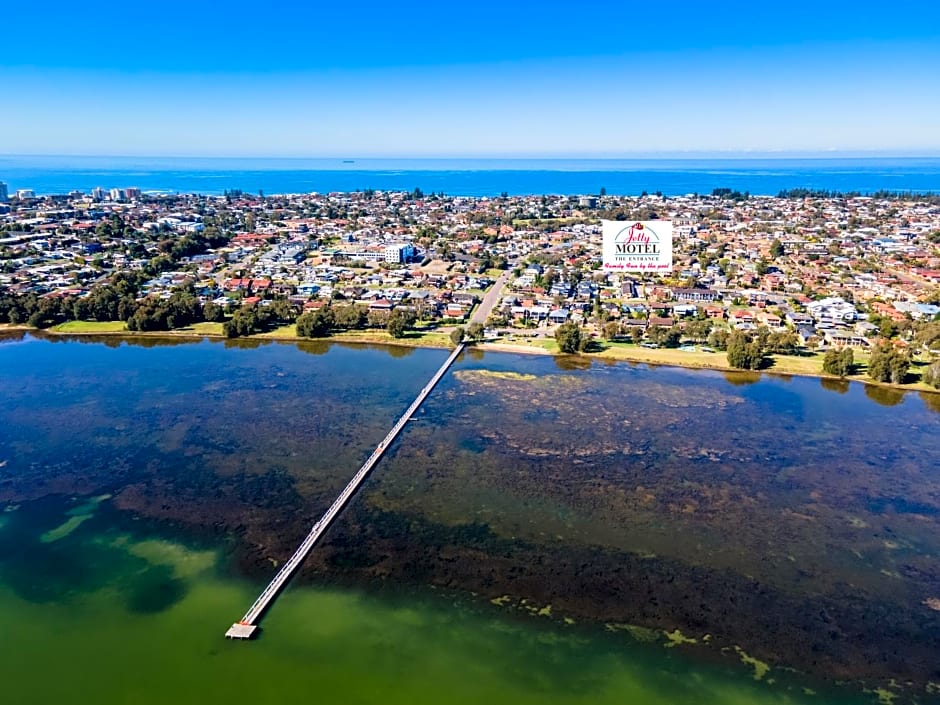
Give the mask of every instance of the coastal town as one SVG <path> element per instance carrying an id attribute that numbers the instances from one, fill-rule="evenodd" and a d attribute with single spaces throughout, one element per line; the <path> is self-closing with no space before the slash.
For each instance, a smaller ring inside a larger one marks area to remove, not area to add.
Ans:
<path id="1" fill-rule="evenodd" d="M 343 336 L 347 339 L 445 345 L 466 335 L 496 347 L 608 355 L 691 366 L 764 368 L 810 374 L 861 375 L 873 352 L 889 350 L 898 367 L 869 377 L 877 381 L 935 386 L 931 371 L 940 352 L 940 200 L 928 196 L 858 195 L 803 191 L 761 197 L 718 188 L 711 194 L 618 196 L 608 195 L 463 197 L 413 191 L 271 195 L 230 192 L 211 196 L 145 193 L 135 188 L 109 188 L 47 197 L 0 183 L 0 324 L 75 333 L 182 331 L 202 335 L 289 337 Z M 607 273 L 601 259 L 601 220 L 671 220 L 674 227 L 673 270 L 667 274 Z M 746 346 L 758 341 L 761 349 L 750 359 Z"/>

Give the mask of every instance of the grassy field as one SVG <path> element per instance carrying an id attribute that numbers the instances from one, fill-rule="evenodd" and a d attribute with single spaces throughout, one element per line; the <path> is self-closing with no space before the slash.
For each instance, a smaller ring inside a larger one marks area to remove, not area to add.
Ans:
<path id="1" fill-rule="evenodd" d="M 369 330 L 367 331 L 349 331 L 332 335 L 329 339 L 344 342 L 362 342 L 419 347 L 435 347 L 446 348 L 451 347 L 449 334 L 433 331 L 409 331 L 401 338 L 394 338 L 385 331 L 377 330 Z"/>
<path id="2" fill-rule="evenodd" d="M 537 351 L 542 351 L 554 354 L 559 354 L 559 350 L 557 344 L 553 338 L 516 338 L 514 339 L 508 339 L 500 340 L 498 344 L 507 346 L 531 349 Z"/>
<path id="3" fill-rule="evenodd" d="M 168 331 L 140 332 L 128 331 L 125 322 L 70 321 L 51 328 L 47 332 L 54 334 L 83 335 L 96 335 L 105 334 L 135 336 L 224 337 L 223 324 L 209 322 L 197 323 L 187 327 Z M 432 330 L 423 330 L 419 329 L 406 332 L 405 337 L 396 339 L 384 330 L 357 330 L 337 333 L 326 339 L 335 341 L 384 344 L 417 347 L 451 347 L 449 334 Z M 286 341 L 305 340 L 296 334 L 296 325 L 288 324 L 263 333 L 248 336 L 249 339 L 255 338 Z M 23 327 L 4 326 L 0 329 L 18 330 L 29 328 Z"/>
<path id="4" fill-rule="evenodd" d="M 251 336 L 253 338 L 276 339 L 302 339 L 296 335 L 296 324 L 286 324 L 278 327 L 266 332 Z"/>
<path id="5" fill-rule="evenodd" d="M 205 322 L 194 324 L 186 328 L 174 332 L 213 336 L 223 336 L 223 323 Z"/>
<path id="6" fill-rule="evenodd" d="M 103 334 L 126 334 L 132 336 L 219 336 L 223 335 L 222 323 L 213 323 L 207 322 L 197 323 L 187 327 L 168 331 L 138 332 L 128 330 L 124 322 L 70 321 L 50 328 L 48 331 L 55 334 L 82 334 L 86 335 Z"/>
<path id="7" fill-rule="evenodd" d="M 605 342 L 600 344 L 603 350 L 590 356 L 620 359 L 693 368 L 702 368 L 727 370 L 734 369 L 728 364 L 726 353 L 720 352 L 685 351 L 678 349 L 663 348 L 651 349 L 627 343 L 611 343 Z M 774 355 L 770 358 L 771 364 L 764 371 L 792 374 L 822 376 L 822 355 L 792 356 Z"/>
<path id="8" fill-rule="evenodd" d="M 353 330 L 334 334 L 321 340 L 344 342 L 369 343 L 407 346 L 414 347 L 451 347 L 449 334 L 433 331 L 424 331 L 418 330 L 408 331 L 403 338 L 394 338 L 384 330 Z M 297 335 L 295 325 L 290 324 L 250 337 L 255 338 L 285 340 L 308 340 Z"/>
<path id="9" fill-rule="evenodd" d="M 116 333 L 127 331 L 126 324 L 122 321 L 111 322 L 85 321 L 71 321 L 61 324 L 49 329 L 51 332 L 75 334 Z"/>

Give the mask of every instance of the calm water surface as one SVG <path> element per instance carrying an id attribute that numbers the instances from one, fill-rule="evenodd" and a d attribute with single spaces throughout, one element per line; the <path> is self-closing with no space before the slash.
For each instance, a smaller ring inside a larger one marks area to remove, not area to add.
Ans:
<path id="1" fill-rule="evenodd" d="M 886 700 L 927 702 L 936 697 L 940 624 L 940 477 L 940 403 L 931 395 L 905 395 L 854 385 L 828 390 L 817 380 L 737 375 L 501 354 L 467 354 L 447 376 L 264 622 L 263 638 L 251 644 L 225 642 L 221 635 L 300 539 L 446 355 L 445 351 L 309 345 L 44 341 L 26 336 L 0 343 L 0 604 L 6 635 L 0 642 L 0 674 L 11 702 L 180 703 L 236 698 L 272 703 L 314 695 L 340 702 L 830 703 Z"/>
<path id="2" fill-rule="evenodd" d="M 762 195 L 775 195 L 784 189 L 806 188 L 870 193 L 877 190 L 940 192 L 940 157 L 709 158 L 577 159 L 284 159 L 10 156 L 0 155 L 0 179 L 13 189 L 32 188 L 38 194 L 65 194 L 77 188 L 87 192 L 96 187 L 137 187 L 149 191 L 217 194 L 236 189 L 255 194 L 262 189 L 266 194 L 347 191 L 368 189 L 409 191 L 419 186 L 424 192 L 444 192 L 453 196 L 496 196 L 505 191 L 513 195 L 542 194 L 597 194 L 603 187 L 609 194 L 638 195 L 645 191 L 676 195 L 710 192 L 719 186 Z"/>

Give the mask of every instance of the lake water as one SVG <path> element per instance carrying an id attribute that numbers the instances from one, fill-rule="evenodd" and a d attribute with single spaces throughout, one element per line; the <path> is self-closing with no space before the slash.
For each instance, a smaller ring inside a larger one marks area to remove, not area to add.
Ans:
<path id="1" fill-rule="evenodd" d="M 137 187 L 147 191 L 217 194 L 236 189 L 255 194 L 353 191 L 366 189 L 410 191 L 418 186 L 424 191 L 466 196 L 549 194 L 597 194 L 603 187 L 609 194 L 638 195 L 644 191 L 675 195 L 710 192 L 716 188 L 730 188 L 762 195 L 775 195 L 784 189 L 807 188 L 869 193 L 878 190 L 940 192 L 940 157 L 910 158 L 868 157 L 677 159 L 269 159 L 0 156 L 0 179 L 12 189 L 31 188 L 38 194 L 64 194 L 76 189 L 87 192 L 96 187 L 115 188 Z"/>
<path id="2" fill-rule="evenodd" d="M 337 702 L 800 703 L 929 702 L 939 692 L 936 655 L 940 642 L 940 477 L 940 398 L 851 385 L 828 388 L 816 379 L 718 373 L 472 351 L 457 362 L 265 619 L 261 638 L 254 643 L 226 642 L 221 634 L 243 611 L 447 354 L 443 351 L 327 344 L 48 340 L 13 335 L 0 344 L 0 609 L 4 617 L 0 672 L 7 702 L 198 703 L 238 698 L 266 704 L 315 697 Z"/>

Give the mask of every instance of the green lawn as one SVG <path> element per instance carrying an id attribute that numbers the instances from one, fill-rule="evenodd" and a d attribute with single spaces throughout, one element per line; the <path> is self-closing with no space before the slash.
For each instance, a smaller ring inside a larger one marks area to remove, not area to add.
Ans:
<path id="1" fill-rule="evenodd" d="M 108 322 L 86 321 L 70 321 L 53 327 L 50 330 L 54 332 L 87 334 L 96 333 L 114 333 L 127 331 L 126 324 L 122 321 Z"/>
<path id="2" fill-rule="evenodd" d="M 662 348 L 652 349 L 632 344 L 616 342 L 598 342 L 602 350 L 590 355 L 600 357 L 678 366 L 698 368 L 729 368 L 725 353 L 691 352 L 682 351 L 678 349 Z"/>
<path id="3" fill-rule="evenodd" d="M 204 322 L 194 324 L 176 332 L 185 333 L 193 333 L 201 335 L 208 335 L 219 336 L 223 335 L 223 323 L 219 322 Z"/>
<path id="4" fill-rule="evenodd" d="M 339 332 L 321 340 L 330 340 L 340 342 L 352 342 L 389 344 L 415 347 L 420 346 L 443 347 L 450 347 L 449 334 L 434 331 L 410 330 L 401 338 L 395 339 L 383 329 L 371 329 L 367 330 L 354 330 Z M 249 337 L 253 338 L 291 340 L 307 340 L 296 335 L 296 327 L 293 323 L 259 334 Z"/>
<path id="5" fill-rule="evenodd" d="M 296 325 L 292 323 L 291 324 L 283 325 L 269 331 L 252 336 L 250 337 L 265 338 L 290 339 L 300 339 L 296 333 Z"/>
<path id="6" fill-rule="evenodd" d="M 542 350 L 555 354 L 559 354 L 559 350 L 554 338 L 527 338 L 517 337 L 511 340 L 508 337 L 495 342 L 498 344 L 502 343 L 515 346 L 531 348 Z"/>
<path id="7" fill-rule="evenodd" d="M 603 341 L 598 343 L 603 349 L 597 356 L 687 367 L 702 368 L 730 369 L 725 352 L 684 351 L 676 348 L 658 348 L 652 349 L 629 343 Z M 787 374 L 822 375 L 822 355 L 811 354 L 805 356 L 775 355 L 770 357 L 771 365 L 765 369 L 769 371 Z"/>
<path id="8" fill-rule="evenodd" d="M 438 347 L 451 347 L 449 334 L 438 332 L 426 332 L 418 330 L 407 331 L 402 338 L 394 338 L 384 330 L 352 330 L 332 335 L 329 339 L 338 341 L 372 343 L 399 345 L 417 347 L 421 346 Z"/>
<path id="9" fill-rule="evenodd" d="M 127 330 L 126 324 L 122 321 L 110 322 L 82 321 L 70 321 L 48 329 L 54 333 L 80 334 L 127 333 L 131 335 L 145 335 L 149 333 L 141 333 Z M 184 328 L 167 331 L 153 332 L 160 335 L 222 335 L 222 323 L 202 322 Z"/>

